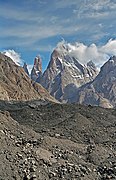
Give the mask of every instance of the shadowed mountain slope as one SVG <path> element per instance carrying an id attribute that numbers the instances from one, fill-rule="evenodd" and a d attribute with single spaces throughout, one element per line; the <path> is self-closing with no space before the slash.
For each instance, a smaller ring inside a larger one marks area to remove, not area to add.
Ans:
<path id="1" fill-rule="evenodd" d="M 22 101 L 34 99 L 41 99 L 51 101 L 55 101 L 55 99 L 49 95 L 49 93 L 39 84 L 37 84 L 30 79 L 26 73 L 23 68 L 17 65 L 8 57 L 0 53 L 0 99 L 5 100 L 18 100 Z"/>

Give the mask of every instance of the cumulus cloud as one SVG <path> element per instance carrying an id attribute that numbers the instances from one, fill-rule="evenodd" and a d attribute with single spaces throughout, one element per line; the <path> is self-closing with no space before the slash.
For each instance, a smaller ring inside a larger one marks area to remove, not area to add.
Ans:
<path id="1" fill-rule="evenodd" d="M 10 49 L 8 50 L 4 50 L 3 53 L 7 56 L 11 58 L 17 65 L 22 65 L 23 63 L 22 58 L 21 60 L 21 55 L 12 49 L 13 50 Z"/>
<path id="2" fill-rule="evenodd" d="M 88 46 L 82 43 L 78 42 L 74 43 L 76 44 L 67 43 L 64 45 L 68 46 L 69 55 L 73 56 L 78 59 L 80 63 L 85 64 L 89 61 L 91 60 L 99 67 L 103 65 L 109 58 L 110 56 L 115 55 L 116 55 L 116 40 L 110 39 L 105 45 L 97 46 L 96 44 L 92 44 Z"/>
<path id="3" fill-rule="evenodd" d="M 24 63 L 25 62 L 21 59 L 21 55 L 12 49 L 13 50 L 8 49 L 10 50 L 4 50 L 2 53 L 11 58 L 18 66 L 22 66 Z M 27 64 L 27 69 L 28 67 L 29 74 L 31 74 L 31 72 L 33 65 L 31 64 Z"/>
<path id="4" fill-rule="evenodd" d="M 108 42 L 108 43 L 101 47 L 101 52 L 107 53 L 108 54 L 112 54 L 116 55 L 116 40 L 114 40 L 110 39 Z"/>

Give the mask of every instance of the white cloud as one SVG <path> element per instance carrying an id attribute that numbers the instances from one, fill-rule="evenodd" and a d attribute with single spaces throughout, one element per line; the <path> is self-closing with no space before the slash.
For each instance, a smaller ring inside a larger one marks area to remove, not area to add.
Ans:
<path id="1" fill-rule="evenodd" d="M 92 44 L 89 46 L 86 45 L 82 43 L 77 42 L 74 44 L 68 43 L 64 42 L 67 47 L 68 44 L 69 54 L 69 55 L 73 56 L 78 59 L 80 63 L 85 64 L 89 61 L 92 60 L 97 66 L 98 67 L 102 66 L 106 61 L 107 60 L 108 60 L 110 56 L 115 55 L 116 55 L 116 40 L 114 40 L 110 39 L 106 44 L 101 46 L 97 46 L 96 44 Z"/>
<path id="2" fill-rule="evenodd" d="M 113 40 L 111 38 L 108 42 L 108 43 L 101 47 L 101 52 L 103 52 L 107 54 L 112 54 L 116 55 L 116 40 Z"/>
<path id="3" fill-rule="evenodd" d="M 10 50 L 4 50 L 2 53 L 11 58 L 17 65 L 22 66 L 23 66 L 24 62 L 21 58 L 21 55 L 12 49 L 13 50 L 8 49 Z M 31 64 L 27 64 L 27 68 L 29 72 L 30 75 L 31 73 L 31 69 L 32 71 L 33 65 Z"/>
<path id="4" fill-rule="evenodd" d="M 12 49 L 13 50 L 8 49 L 10 50 L 4 50 L 3 53 L 7 56 L 11 58 L 17 65 L 22 65 L 23 61 L 22 63 L 21 55 Z"/>

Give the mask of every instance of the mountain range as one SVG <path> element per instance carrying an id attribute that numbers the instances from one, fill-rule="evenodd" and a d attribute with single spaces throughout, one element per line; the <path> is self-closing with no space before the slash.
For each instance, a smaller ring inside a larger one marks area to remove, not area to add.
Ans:
<path id="1" fill-rule="evenodd" d="M 13 62 L 11 58 L 7 57 L 4 53 L 0 53 L 0 99 L 5 100 L 27 100 L 38 99 L 64 103 L 73 103 L 86 104 L 104 107 L 105 108 L 111 108 L 116 107 L 116 56 L 113 56 L 101 67 L 100 72 L 92 60 L 88 60 L 87 64 L 82 64 L 79 60 L 74 50 L 74 45 L 72 49 L 68 43 L 59 43 L 53 51 L 51 55 L 50 61 L 44 73 L 42 71 L 42 59 L 38 56 L 35 58 L 33 67 L 30 76 L 28 70 L 26 63 L 21 67 Z"/>
<path id="2" fill-rule="evenodd" d="M 103 107 L 109 108 L 112 107 L 116 107 L 116 56 L 113 56 L 102 66 L 100 71 L 98 75 L 96 77 L 92 82 L 90 82 L 84 86 L 80 87 L 80 88 L 75 96 L 77 102 L 85 104 L 97 105 Z"/>
<path id="3" fill-rule="evenodd" d="M 94 78 L 97 74 L 97 69 L 94 64 L 95 63 L 90 62 L 86 65 L 81 65 L 83 64 L 79 63 L 78 59 L 73 56 L 69 53 L 69 49 L 65 46 L 61 44 L 61 45 L 56 48 L 52 53 L 50 62 L 47 68 L 44 73 L 40 79 L 40 84 L 44 87 L 49 91 L 51 95 L 57 99 L 62 102 L 68 102 L 68 99 L 71 99 L 72 96 L 79 87 L 94 79 Z"/>
<path id="4" fill-rule="evenodd" d="M 50 61 L 47 68 L 43 74 L 42 73 L 42 61 L 40 57 L 36 57 L 35 59 L 33 68 L 31 72 L 31 78 L 37 82 L 38 82 L 46 89 L 47 89 L 52 96 L 59 101 L 63 103 L 75 103 L 86 104 L 95 105 L 107 108 L 111 108 L 116 106 L 116 56 L 112 56 L 101 68 L 99 72 L 98 69 L 94 63 L 90 60 L 87 64 L 84 64 L 80 63 L 77 57 L 68 44 L 60 43 L 53 51 L 51 55 Z"/>

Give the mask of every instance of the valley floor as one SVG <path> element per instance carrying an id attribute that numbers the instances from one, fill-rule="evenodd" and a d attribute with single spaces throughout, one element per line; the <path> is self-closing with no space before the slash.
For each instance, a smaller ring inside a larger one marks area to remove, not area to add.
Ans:
<path id="1" fill-rule="evenodd" d="M 46 103 L 37 101 L 21 102 L 12 102 L 0 101 L 0 180 L 51 180 L 62 180 L 60 179 L 69 180 L 97 180 L 116 179 L 116 109 L 105 109 L 98 107 L 86 106 L 75 104 L 62 104 Z"/>

